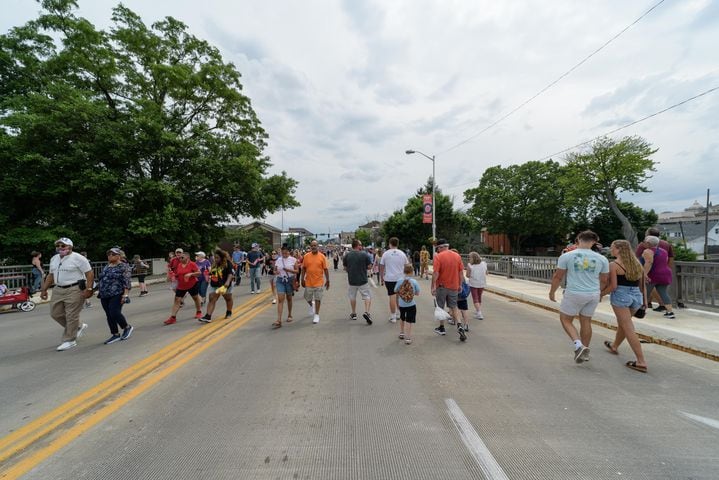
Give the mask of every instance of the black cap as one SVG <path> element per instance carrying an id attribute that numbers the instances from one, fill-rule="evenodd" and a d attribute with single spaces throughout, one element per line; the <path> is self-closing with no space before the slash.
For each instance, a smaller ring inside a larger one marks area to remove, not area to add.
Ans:
<path id="1" fill-rule="evenodd" d="M 449 244 L 449 243 L 446 239 L 442 238 L 441 238 L 436 242 L 436 246 L 448 246 Z"/>

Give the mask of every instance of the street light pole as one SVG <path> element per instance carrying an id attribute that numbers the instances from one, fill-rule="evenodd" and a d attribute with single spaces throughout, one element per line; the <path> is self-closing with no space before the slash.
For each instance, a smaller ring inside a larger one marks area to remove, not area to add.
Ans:
<path id="1" fill-rule="evenodd" d="M 432 236 L 435 242 L 432 246 L 433 259 L 436 252 L 435 243 L 436 245 L 436 213 L 435 190 L 436 183 L 435 168 L 435 157 L 433 154 L 431 157 L 427 155 L 422 152 L 414 150 L 406 150 L 405 154 L 410 155 L 416 153 L 420 154 L 428 159 L 432 162 Z"/>

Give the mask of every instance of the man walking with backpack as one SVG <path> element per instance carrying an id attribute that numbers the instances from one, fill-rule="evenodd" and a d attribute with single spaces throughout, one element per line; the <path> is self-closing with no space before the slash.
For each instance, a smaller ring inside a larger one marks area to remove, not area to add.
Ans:
<path id="1" fill-rule="evenodd" d="M 416 304 L 414 297 L 420 293 L 420 288 L 418 283 L 415 279 L 411 278 L 414 268 L 410 263 L 404 266 L 404 278 L 399 280 L 394 288 L 397 293 L 400 316 L 400 330 L 399 339 L 404 341 L 406 345 L 412 344 L 411 335 L 412 326 L 416 321 Z"/>

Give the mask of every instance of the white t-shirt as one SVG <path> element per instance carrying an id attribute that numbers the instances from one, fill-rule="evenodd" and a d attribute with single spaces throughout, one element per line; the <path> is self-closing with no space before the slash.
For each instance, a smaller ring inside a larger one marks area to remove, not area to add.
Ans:
<path id="1" fill-rule="evenodd" d="M 478 264 L 468 264 L 470 276 L 469 275 L 468 282 L 470 287 L 477 288 L 486 288 L 486 282 L 487 266 L 486 262 L 482 262 Z"/>
<path id="2" fill-rule="evenodd" d="M 286 258 L 282 257 L 278 257 L 275 261 L 275 265 L 278 272 L 277 277 L 284 277 L 296 275 L 294 273 L 288 272 L 283 269 L 287 268 L 291 270 L 296 270 L 297 259 L 291 255 Z"/>
<path id="3" fill-rule="evenodd" d="M 396 248 L 391 248 L 383 253 L 379 264 L 384 266 L 384 281 L 395 282 L 404 277 L 404 266 L 409 263 L 404 252 Z"/>
<path id="4" fill-rule="evenodd" d="M 53 275 L 55 285 L 60 286 L 70 285 L 82 280 L 86 279 L 85 273 L 91 271 L 92 268 L 88 259 L 76 252 L 71 252 L 70 254 L 62 258 L 57 254 L 52 257 L 50 262 L 49 273 Z"/>

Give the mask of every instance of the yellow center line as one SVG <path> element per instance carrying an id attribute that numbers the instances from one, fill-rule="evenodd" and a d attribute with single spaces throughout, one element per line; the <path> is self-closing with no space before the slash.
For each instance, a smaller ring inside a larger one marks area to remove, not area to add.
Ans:
<path id="1" fill-rule="evenodd" d="M 0 462 L 4 462 L 43 437 L 64 423 L 96 405 L 111 395 L 124 388 L 129 384 L 152 371 L 179 354 L 221 329 L 225 328 L 239 315 L 245 314 L 267 299 L 269 293 L 254 298 L 234 309 L 231 318 L 222 320 L 190 333 L 173 342 L 155 353 L 136 363 L 120 373 L 102 382 L 10 434 L 0 439 Z"/>
<path id="2" fill-rule="evenodd" d="M 33 453 L 0 473 L 0 479 L 7 480 L 14 480 L 25 474 L 96 425 L 101 422 L 131 401 L 212 346 L 248 322 L 271 305 L 265 305 L 246 317 L 231 324 L 226 328 L 204 337 L 207 341 L 200 343 L 196 343 L 175 357 L 175 361 L 161 369 L 155 371 L 145 377 L 138 385 L 123 393 L 106 405 L 93 412 L 81 422 L 76 423 L 61 435 L 51 441 L 44 447 Z"/>

